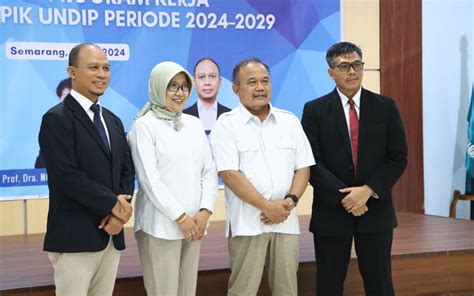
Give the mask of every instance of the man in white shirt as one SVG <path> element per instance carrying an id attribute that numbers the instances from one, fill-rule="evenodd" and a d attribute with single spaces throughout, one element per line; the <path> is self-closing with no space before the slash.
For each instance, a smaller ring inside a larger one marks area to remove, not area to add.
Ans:
<path id="1" fill-rule="evenodd" d="M 211 58 L 206 57 L 197 61 L 194 68 L 194 84 L 196 88 L 198 99 L 196 103 L 182 111 L 183 113 L 192 115 L 201 119 L 206 133 L 208 135 L 217 119 L 221 114 L 230 111 L 231 109 L 217 102 L 217 96 L 221 83 L 220 68 L 216 61 Z"/>
<path id="2" fill-rule="evenodd" d="M 297 212 L 295 208 L 299 198 L 305 191 L 309 177 L 309 166 L 314 165 L 314 161 L 309 143 L 297 117 L 289 112 L 275 108 L 269 103 L 272 90 L 268 67 L 258 59 L 250 59 L 240 62 L 233 70 L 233 90 L 240 99 L 240 106 L 220 117 L 214 126 L 210 138 L 211 147 L 218 171 L 225 184 L 227 223 L 226 234 L 229 238 L 230 263 L 232 272 L 229 282 L 228 295 L 257 295 L 264 266 L 268 272 L 269 285 L 273 295 L 297 295 L 298 241 L 299 228 Z"/>

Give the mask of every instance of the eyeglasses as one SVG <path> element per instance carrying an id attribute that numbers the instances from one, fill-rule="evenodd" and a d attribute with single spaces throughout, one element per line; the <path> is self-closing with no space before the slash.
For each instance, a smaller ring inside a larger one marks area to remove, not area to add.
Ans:
<path id="1" fill-rule="evenodd" d="M 177 83 L 173 81 L 169 83 L 167 87 L 167 90 L 171 92 L 178 92 L 180 88 L 182 92 L 189 92 L 189 85 L 187 83 L 180 85 Z"/>
<path id="2" fill-rule="evenodd" d="M 360 61 L 356 61 L 352 63 L 350 63 L 344 62 L 338 65 L 332 67 L 333 69 L 336 68 L 340 71 L 343 72 L 349 72 L 349 71 L 351 67 L 355 70 L 353 71 L 361 71 L 364 67 L 364 63 Z"/>

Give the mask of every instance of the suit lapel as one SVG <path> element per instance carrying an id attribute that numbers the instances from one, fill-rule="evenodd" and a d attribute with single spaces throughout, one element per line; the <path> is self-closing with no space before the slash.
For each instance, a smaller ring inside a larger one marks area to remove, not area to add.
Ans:
<path id="1" fill-rule="evenodd" d="M 331 108 L 331 112 L 333 112 L 333 115 L 336 120 L 338 133 L 340 137 L 346 151 L 352 160 L 352 156 L 349 132 L 348 131 L 346 119 L 343 108 L 341 100 L 336 89 L 331 94 L 331 98 L 330 102 Z"/>
<path id="2" fill-rule="evenodd" d="M 194 116 L 199 118 L 199 114 L 197 104 L 197 102 L 194 104 L 189 108 L 187 113 Z"/>
<path id="3" fill-rule="evenodd" d="M 109 135 L 110 146 L 112 156 L 112 160 L 116 163 L 114 157 L 116 157 L 117 153 L 115 153 L 120 144 L 119 142 L 121 138 L 120 134 L 118 133 L 115 122 L 111 115 L 110 115 L 108 110 L 104 109 L 101 109 L 103 110 L 102 114 L 106 123 L 107 128 Z"/>
<path id="4" fill-rule="evenodd" d="M 220 115 L 220 113 L 221 115 L 224 111 L 223 107 L 218 103 L 217 104 L 217 119 Z"/>
<path id="5" fill-rule="evenodd" d="M 368 139 L 368 128 L 370 120 L 370 117 L 372 113 L 372 107 L 368 98 L 368 93 L 362 87 L 360 102 L 359 125 L 359 131 L 358 164 L 358 171 L 363 164 L 366 156 L 363 152 L 367 151 Z"/>
<path id="6" fill-rule="evenodd" d="M 106 155 L 110 157 L 110 153 L 102 140 L 99 134 L 92 121 L 85 111 L 77 101 L 69 94 L 64 101 L 66 105 L 70 109 L 71 109 L 74 115 L 83 125 L 87 131 L 91 136 L 97 143 L 101 148 Z"/>
<path id="7" fill-rule="evenodd" d="M 193 111 L 196 115 L 196 117 L 199 117 L 199 113 L 198 106 L 197 102 L 196 102 L 193 107 Z"/>

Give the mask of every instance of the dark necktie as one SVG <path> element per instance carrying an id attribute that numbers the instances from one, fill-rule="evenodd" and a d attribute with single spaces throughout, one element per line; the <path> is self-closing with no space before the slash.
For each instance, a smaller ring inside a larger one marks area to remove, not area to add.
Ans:
<path id="1" fill-rule="evenodd" d="M 348 102 L 350 106 L 349 111 L 349 116 L 350 134 L 352 150 L 352 155 L 355 175 L 357 175 L 357 161 L 358 147 L 359 125 L 359 121 L 355 107 L 355 104 L 352 98 L 349 98 Z"/>
<path id="2" fill-rule="evenodd" d="M 94 125 L 103 141 L 109 152 L 110 148 L 104 126 L 102 123 L 100 115 L 100 105 L 96 104 L 92 104 L 90 108 L 94 113 L 93 121 Z"/>

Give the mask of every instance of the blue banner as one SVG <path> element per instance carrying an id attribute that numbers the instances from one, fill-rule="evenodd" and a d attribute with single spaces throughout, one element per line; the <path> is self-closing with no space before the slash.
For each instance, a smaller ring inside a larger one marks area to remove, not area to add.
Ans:
<path id="1" fill-rule="evenodd" d="M 45 169 L 23 169 L 19 170 L 1 170 L 1 180 L 0 187 L 6 187 L 27 186 L 32 186 L 47 185 L 47 174 Z"/>
<path id="2" fill-rule="evenodd" d="M 0 111 L 0 200 L 19 199 L 47 195 L 47 188 L 43 169 L 34 170 L 42 164 L 37 137 L 42 115 L 50 108 L 60 102 L 56 89 L 59 82 L 67 77 L 66 69 L 69 50 L 80 42 L 98 43 L 110 59 L 112 76 L 110 85 L 100 102 L 120 117 L 127 129 L 138 111 L 147 100 L 147 82 L 150 71 L 157 63 L 168 60 L 181 64 L 193 73 L 195 62 L 204 57 L 212 57 L 220 66 L 222 81 L 218 96 L 218 102 L 231 108 L 237 106 L 238 100 L 231 88 L 232 69 L 243 58 L 258 57 L 270 66 L 273 90 L 272 103 L 277 107 L 289 110 L 300 116 L 305 102 L 329 92 L 334 86 L 327 74 L 325 52 L 330 45 L 340 40 L 340 2 L 331 0 L 150 0 L 0 0 L 0 92 L 2 105 Z M 187 106 L 194 104 L 197 98 L 194 90 Z"/>
<path id="3" fill-rule="evenodd" d="M 466 156 L 466 172 L 467 170 L 466 179 L 466 193 L 472 193 L 472 189 L 471 187 L 472 181 L 474 177 L 474 84 L 471 93 L 471 100 L 468 115 L 468 146 Z"/>

